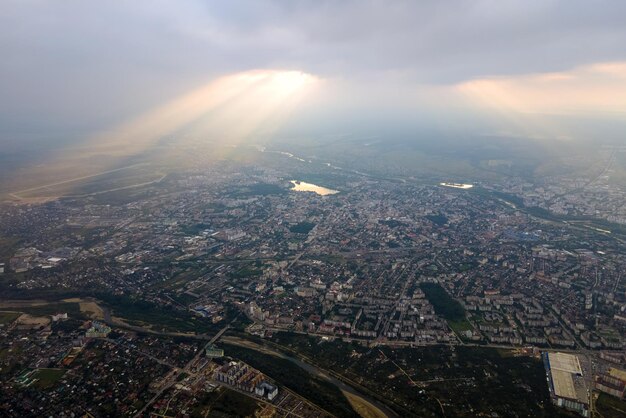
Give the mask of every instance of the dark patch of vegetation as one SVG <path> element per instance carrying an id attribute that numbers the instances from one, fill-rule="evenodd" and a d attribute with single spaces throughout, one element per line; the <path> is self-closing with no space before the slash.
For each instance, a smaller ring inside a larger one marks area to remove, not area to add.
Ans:
<path id="1" fill-rule="evenodd" d="M 226 388 L 223 388 L 218 391 L 207 393 L 201 395 L 197 405 L 191 411 L 192 418 L 203 418 L 207 416 L 216 417 L 252 417 L 258 408 L 258 402 L 247 396 Z"/>
<path id="2" fill-rule="evenodd" d="M 16 237 L 0 237 L 0 262 L 8 264 L 10 257 L 14 254 L 18 247 L 20 240 Z"/>
<path id="3" fill-rule="evenodd" d="M 462 263 L 458 265 L 458 269 L 461 273 L 462 272 L 468 271 L 476 267 L 478 265 L 474 262 L 469 262 L 465 263 Z"/>
<path id="4" fill-rule="evenodd" d="M 468 320 L 464 319 L 465 320 L 457 321 L 448 321 L 448 325 L 457 333 L 460 333 L 465 331 L 472 330 L 473 328 L 471 324 Z"/>
<path id="5" fill-rule="evenodd" d="M 60 302 L 58 303 L 52 303 L 44 305 L 38 306 L 34 306 L 15 308 L 25 313 L 35 316 L 47 316 L 56 314 L 61 313 L 67 313 L 69 317 L 74 318 L 87 318 L 81 313 L 79 304 L 72 302 Z"/>
<path id="6" fill-rule="evenodd" d="M 445 289 L 436 283 L 421 283 L 420 287 L 425 294 L 430 303 L 432 304 L 436 313 L 442 316 L 447 320 L 452 321 L 461 321 L 465 319 L 465 310 L 461 304 L 450 296 Z"/>
<path id="7" fill-rule="evenodd" d="M 34 372 L 32 377 L 38 380 L 33 385 L 39 389 L 46 389 L 52 387 L 56 382 L 62 378 L 65 373 L 65 370 L 59 369 L 39 369 Z"/>
<path id="8" fill-rule="evenodd" d="M 404 226 L 407 224 L 405 223 L 397 220 L 391 219 L 387 220 L 379 220 L 379 223 L 390 227 L 393 228 L 400 226 Z"/>
<path id="9" fill-rule="evenodd" d="M 441 226 L 446 224 L 448 222 L 448 218 L 445 216 L 441 214 L 436 214 L 438 215 L 427 215 L 426 218 L 437 225 Z"/>
<path id="10" fill-rule="evenodd" d="M 316 338 L 299 334 L 279 332 L 274 334 L 272 341 L 290 351 L 299 353 L 323 368 L 340 374 L 374 393 L 373 397 L 380 397 L 401 416 L 432 417 L 474 417 L 479 416 L 524 417 L 575 417 L 551 403 L 542 363 L 535 358 L 514 356 L 510 350 L 498 350 L 489 348 L 436 346 L 395 348 L 387 347 L 366 347 L 353 342 L 349 343 L 338 339 L 332 341 L 322 342 Z M 423 386 L 420 381 L 430 381 Z"/>
<path id="11" fill-rule="evenodd" d="M 519 208 L 521 208 L 525 207 L 524 202 L 522 198 L 516 195 L 508 193 L 496 191 L 492 191 L 491 194 L 496 197 L 500 198 L 511 203 L 512 203 Z"/>
<path id="12" fill-rule="evenodd" d="M 113 312 L 114 315 L 121 317 L 132 323 L 152 325 L 152 328 L 169 331 L 201 333 L 212 333 L 217 331 L 223 325 L 223 321 L 213 325 L 210 320 L 197 317 L 187 310 L 183 310 L 177 309 L 171 306 L 158 305 L 148 301 L 123 296 L 103 294 L 98 296 Z"/>
<path id="13" fill-rule="evenodd" d="M 53 331 L 58 332 L 65 332 L 69 333 L 74 331 L 82 325 L 84 321 L 79 319 L 75 319 L 70 316 L 67 320 L 63 320 L 52 323 L 51 327 Z"/>
<path id="14" fill-rule="evenodd" d="M 21 314 L 18 312 L 10 312 L 2 311 L 4 312 L 0 312 L 0 325 L 10 324 L 11 323 L 17 319 Z"/>
<path id="15" fill-rule="evenodd" d="M 240 278 L 253 277 L 261 275 L 263 271 L 262 269 L 257 269 L 249 267 L 243 267 L 243 268 L 235 272 L 231 273 L 232 278 Z"/>
<path id="16" fill-rule="evenodd" d="M 202 223 L 195 223 L 197 224 L 190 225 L 186 225 L 181 227 L 182 232 L 187 235 L 196 235 L 205 230 L 209 229 L 210 225 Z"/>
<path id="17" fill-rule="evenodd" d="M 617 398 L 601 392 L 595 404 L 597 410 L 599 414 L 603 417 L 626 418 L 626 401 Z"/>
<path id="18" fill-rule="evenodd" d="M 295 233 L 303 234 L 307 234 L 316 226 L 314 225 L 316 224 L 304 221 L 302 222 L 297 223 L 299 224 L 294 225 L 289 228 L 290 232 Z"/>
<path id="19" fill-rule="evenodd" d="M 335 385 L 309 373 L 291 361 L 281 358 L 242 347 L 224 344 L 227 354 L 233 357 L 240 359 L 263 372 L 280 384 L 308 399 L 322 408 L 331 412 L 338 417 L 358 417 L 345 397 Z"/>
<path id="20" fill-rule="evenodd" d="M 268 183 L 256 183 L 245 188 L 236 193 L 236 195 L 241 196 L 248 196 L 263 195 L 261 196 L 270 195 L 278 195 L 282 194 L 287 193 L 287 190 L 277 185 Z"/>

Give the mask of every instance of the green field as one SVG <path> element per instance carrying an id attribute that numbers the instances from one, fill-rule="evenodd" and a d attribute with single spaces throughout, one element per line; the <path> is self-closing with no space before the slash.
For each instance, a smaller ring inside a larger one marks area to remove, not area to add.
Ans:
<path id="1" fill-rule="evenodd" d="M 609 418 L 626 418 L 626 401 L 622 400 L 606 394 L 605 393 L 601 393 L 596 401 L 595 405 L 597 410 L 602 417 Z"/>
<path id="2" fill-rule="evenodd" d="M 34 386 L 40 389 L 45 389 L 51 387 L 58 381 L 62 378 L 66 371 L 62 369 L 38 369 L 33 373 L 32 378 L 37 380 L 35 381 Z"/>
<path id="3" fill-rule="evenodd" d="M 84 315 L 81 313 L 79 304 L 74 302 L 51 302 L 51 303 L 43 305 L 24 307 L 18 308 L 22 311 L 31 315 L 36 316 L 42 316 L 53 315 L 59 313 L 68 313 L 69 316 L 73 318 L 84 318 Z"/>
<path id="4" fill-rule="evenodd" d="M 465 319 L 466 320 L 456 321 L 448 321 L 448 324 L 452 330 L 458 333 L 470 330 L 473 330 L 473 327 L 469 321 Z"/>
<path id="5" fill-rule="evenodd" d="M 10 312 L 2 311 L 4 312 L 0 312 L 0 325 L 10 324 L 11 323 L 17 319 L 21 314 L 20 312 Z"/>
<path id="6" fill-rule="evenodd" d="M 18 247 L 20 240 L 15 237 L 0 237 L 0 263 L 8 263 L 10 257 L 14 254 Z"/>

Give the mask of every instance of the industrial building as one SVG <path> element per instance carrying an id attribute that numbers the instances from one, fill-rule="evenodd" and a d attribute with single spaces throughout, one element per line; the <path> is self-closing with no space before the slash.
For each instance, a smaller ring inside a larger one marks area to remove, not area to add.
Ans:
<path id="1" fill-rule="evenodd" d="M 211 344 L 207 344 L 205 347 L 205 353 L 208 358 L 220 358 L 224 356 L 224 350 L 216 347 L 215 346 Z"/>
<path id="2" fill-rule="evenodd" d="M 256 394 L 261 397 L 266 396 L 269 401 L 273 400 L 278 393 L 278 387 L 266 381 L 262 381 L 259 385 L 256 386 L 255 391 Z"/>
<path id="3" fill-rule="evenodd" d="M 600 391 L 619 398 L 624 398 L 626 395 L 626 371 L 612 368 L 606 373 L 596 376 L 595 383 L 595 388 Z"/>
<path id="4" fill-rule="evenodd" d="M 589 391 L 584 379 L 579 360 L 576 355 L 558 352 L 550 353 L 547 352 L 542 354 L 547 376 L 551 399 L 556 405 L 579 413 L 585 417 L 589 416 Z"/>
<path id="5" fill-rule="evenodd" d="M 111 331 L 111 328 L 105 324 L 97 321 L 93 321 L 90 328 L 86 331 L 85 336 L 88 338 L 106 338 Z"/>

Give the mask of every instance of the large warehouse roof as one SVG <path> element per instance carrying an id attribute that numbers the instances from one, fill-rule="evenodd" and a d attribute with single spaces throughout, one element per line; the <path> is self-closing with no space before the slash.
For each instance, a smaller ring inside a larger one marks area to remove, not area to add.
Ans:
<path id="1" fill-rule="evenodd" d="M 578 357 L 575 355 L 564 353 L 556 353 L 548 353 L 548 357 L 551 379 L 555 396 L 580 401 L 578 402 L 587 403 L 586 387 L 582 378 L 582 371 Z"/>
<path id="2" fill-rule="evenodd" d="M 572 399 L 577 399 L 577 394 L 572 377 L 571 373 L 565 371 L 554 369 L 551 370 L 552 379 L 554 390 L 556 396 L 561 397 Z"/>
<path id="3" fill-rule="evenodd" d="M 554 353 L 549 353 L 548 356 L 549 356 L 550 368 L 553 370 L 558 370 L 567 372 L 575 374 L 582 374 L 580 363 L 577 356 L 571 354 L 556 352 Z"/>

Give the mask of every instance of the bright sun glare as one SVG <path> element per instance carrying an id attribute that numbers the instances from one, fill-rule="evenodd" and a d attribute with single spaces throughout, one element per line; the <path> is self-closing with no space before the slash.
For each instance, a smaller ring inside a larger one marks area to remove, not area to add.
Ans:
<path id="1" fill-rule="evenodd" d="M 293 109 L 318 83 L 319 79 L 313 75 L 297 71 L 265 70 L 255 70 L 228 75 L 216 79 L 116 127 L 92 139 L 95 147 L 103 146 L 127 154 L 134 154 L 145 150 L 161 138 L 193 124 L 192 134 L 199 136 L 220 132 L 227 136 L 220 138 L 233 143 L 244 140 L 250 135 L 262 129 L 276 129 L 288 116 Z"/>

